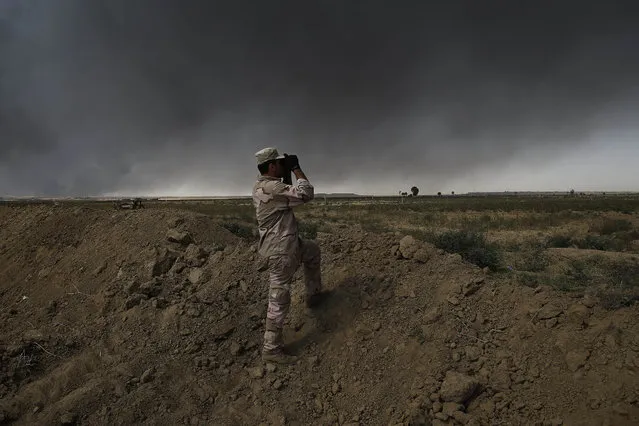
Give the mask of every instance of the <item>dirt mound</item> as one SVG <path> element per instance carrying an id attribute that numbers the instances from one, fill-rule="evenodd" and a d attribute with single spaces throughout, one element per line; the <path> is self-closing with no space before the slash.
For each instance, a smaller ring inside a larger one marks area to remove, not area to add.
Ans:
<path id="1" fill-rule="evenodd" d="M 404 235 L 367 233 L 348 227 L 333 233 L 319 233 L 318 240 L 323 251 L 323 278 L 331 296 L 314 312 L 303 307 L 301 271 L 296 278 L 286 339 L 301 358 L 292 366 L 264 365 L 259 356 L 266 305 L 267 274 L 256 272 L 254 242 L 236 237 L 207 216 L 163 208 L 121 212 L 79 208 L 30 206 L 0 209 L 0 288 L 1 314 L 0 423 L 23 424 L 380 424 L 636 424 L 639 419 L 639 310 L 636 305 L 612 311 L 602 308 L 597 298 L 560 293 L 545 287 L 531 288 L 506 282 L 454 256 Z"/>

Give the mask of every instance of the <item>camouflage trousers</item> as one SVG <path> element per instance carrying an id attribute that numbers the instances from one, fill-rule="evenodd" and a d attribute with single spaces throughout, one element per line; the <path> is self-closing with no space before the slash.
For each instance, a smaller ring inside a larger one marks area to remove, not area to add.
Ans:
<path id="1" fill-rule="evenodd" d="M 308 297 L 321 291 L 322 286 L 321 277 L 321 253 L 318 244 L 309 240 L 301 240 L 300 249 L 295 255 L 279 255 L 269 257 L 268 267 L 269 275 L 269 290 L 263 350 L 265 352 L 276 352 L 282 349 L 283 343 L 282 329 L 290 309 L 291 295 L 291 282 L 300 265 L 303 264 L 306 295 Z"/>

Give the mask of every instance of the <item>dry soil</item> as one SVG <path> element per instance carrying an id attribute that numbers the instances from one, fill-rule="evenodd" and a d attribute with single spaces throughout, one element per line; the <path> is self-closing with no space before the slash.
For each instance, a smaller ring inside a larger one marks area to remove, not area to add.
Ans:
<path id="1" fill-rule="evenodd" d="M 352 227 L 317 236 L 323 254 L 323 282 L 330 295 L 323 305 L 313 311 L 304 308 L 301 270 L 294 283 L 293 306 L 285 337 L 300 361 L 290 366 L 263 364 L 259 355 L 266 306 L 267 274 L 256 270 L 255 242 L 236 237 L 206 215 L 171 209 L 112 211 L 83 207 L 29 206 L 0 208 L 0 424 L 31 425 L 79 424 L 302 425 L 494 425 L 627 425 L 639 423 L 639 310 L 637 305 L 614 310 L 604 309 L 596 296 L 559 292 L 544 286 L 532 288 L 495 279 L 493 274 L 409 237 L 394 233 L 367 233 Z"/>

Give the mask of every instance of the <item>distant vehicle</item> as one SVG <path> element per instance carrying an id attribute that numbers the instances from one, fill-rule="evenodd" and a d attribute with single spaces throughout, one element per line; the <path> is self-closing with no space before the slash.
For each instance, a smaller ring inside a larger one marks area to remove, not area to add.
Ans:
<path id="1" fill-rule="evenodd" d="M 117 209 L 137 209 L 144 208 L 144 206 L 142 202 L 142 199 L 138 198 L 134 198 L 136 199 L 126 199 L 118 200 L 114 201 L 114 208 Z"/>

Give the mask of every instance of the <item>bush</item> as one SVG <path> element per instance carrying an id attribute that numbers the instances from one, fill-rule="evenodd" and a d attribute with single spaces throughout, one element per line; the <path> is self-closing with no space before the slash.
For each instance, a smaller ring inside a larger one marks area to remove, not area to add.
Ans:
<path id="1" fill-rule="evenodd" d="M 547 239 L 546 243 L 548 247 L 561 248 L 566 248 L 572 246 L 571 236 L 566 235 L 557 234 L 559 235 L 553 235 Z"/>
<path id="2" fill-rule="evenodd" d="M 546 240 L 546 247 L 565 248 L 574 246 L 580 249 L 588 249 L 604 251 L 621 251 L 628 248 L 634 238 L 633 231 L 625 232 L 613 235 L 600 235 L 588 234 L 582 239 L 573 239 L 566 235 L 553 235 Z"/>
<path id="3" fill-rule="evenodd" d="M 611 236 L 601 236 L 593 235 L 589 234 L 582 240 L 576 242 L 577 246 L 582 249 L 591 249 L 604 251 L 608 250 L 613 251 L 620 249 L 623 244 L 621 242 L 617 241 Z"/>
<path id="4" fill-rule="evenodd" d="M 608 285 L 604 288 L 600 289 L 596 294 L 600 299 L 603 307 L 612 310 L 630 306 L 639 301 L 639 264 L 618 263 L 608 268 Z"/>
<path id="5" fill-rule="evenodd" d="M 308 239 L 313 240 L 317 238 L 318 229 L 318 225 L 313 222 L 306 222 L 298 221 L 298 228 L 299 236 L 304 239 Z"/>
<path id="6" fill-rule="evenodd" d="M 604 219 L 603 221 L 597 224 L 594 228 L 595 231 L 602 235 L 609 235 L 620 232 L 630 231 L 632 228 L 632 223 L 625 219 Z"/>
<path id="7" fill-rule="evenodd" d="M 542 272 L 547 268 L 549 264 L 549 260 L 544 251 L 544 246 L 535 246 L 532 250 L 527 252 L 523 252 L 521 256 L 522 260 L 522 264 L 519 269 L 530 272 Z"/>
<path id="8" fill-rule="evenodd" d="M 524 271 L 515 271 L 518 282 L 529 287 L 535 287 L 539 285 L 548 285 L 558 290 L 568 292 L 576 292 L 582 294 L 588 292 L 598 297 L 603 308 L 611 310 L 631 306 L 639 301 L 639 263 L 633 262 L 605 263 L 601 264 L 583 260 L 573 260 L 568 263 L 569 268 L 564 274 L 556 274 L 543 272 L 539 273 Z"/>
<path id="9" fill-rule="evenodd" d="M 626 263 L 619 263 L 612 265 L 609 269 L 608 275 L 611 283 L 620 287 L 634 288 L 639 289 L 639 263 L 634 262 L 634 264 Z"/>
<path id="10" fill-rule="evenodd" d="M 434 245 L 439 248 L 451 253 L 458 253 L 465 260 L 481 267 L 487 267 L 493 270 L 497 270 L 500 264 L 501 258 L 499 251 L 495 246 L 488 243 L 483 234 L 477 232 L 462 230 L 456 231 L 448 231 L 435 237 L 434 240 Z"/>
<path id="11" fill-rule="evenodd" d="M 570 263 L 571 269 L 567 271 L 566 276 L 573 282 L 583 286 L 589 285 L 593 279 L 592 275 L 588 269 L 587 264 L 582 260 L 572 260 Z"/>
<path id="12" fill-rule="evenodd" d="M 547 285 L 557 290 L 568 292 L 581 292 L 586 288 L 593 284 L 593 276 L 587 265 L 584 261 L 572 260 L 569 265 L 571 267 L 563 274 L 556 274 L 539 271 L 515 271 L 517 280 L 522 284 L 529 287 L 535 287 L 539 285 Z"/>

